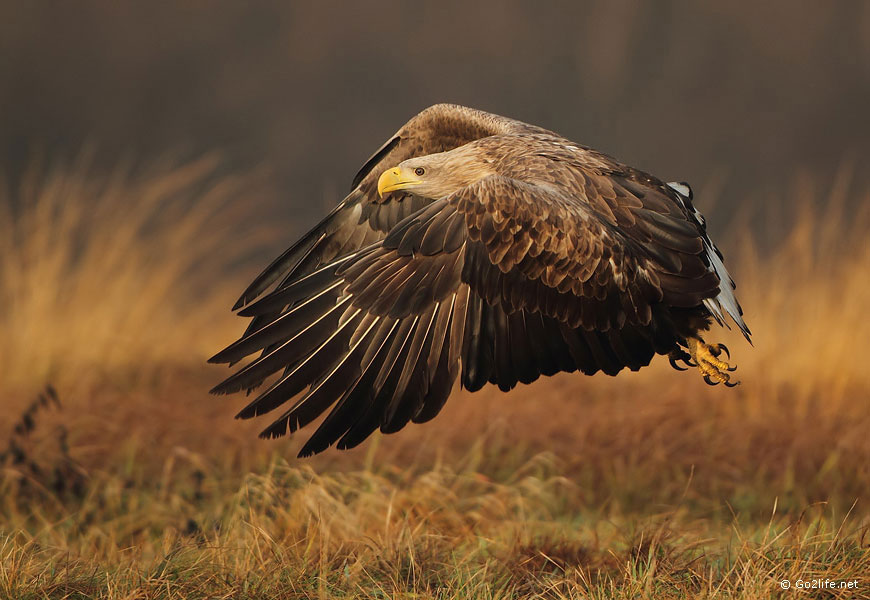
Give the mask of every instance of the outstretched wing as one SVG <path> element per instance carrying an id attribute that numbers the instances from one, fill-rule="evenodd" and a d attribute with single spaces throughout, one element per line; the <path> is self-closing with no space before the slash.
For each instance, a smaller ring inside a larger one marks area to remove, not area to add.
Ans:
<path id="1" fill-rule="evenodd" d="M 337 441 L 340 448 L 353 447 L 377 429 L 392 433 L 411 421 L 422 422 L 435 417 L 446 400 L 461 369 L 463 385 L 474 391 L 489 381 L 504 389 L 561 371 L 616 373 L 626 366 L 634 370 L 648 364 L 655 352 L 668 352 L 681 337 L 664 306 L 696 306 L 717 292 L 719 279 L 705 268 L 698 229 L 681 218 L 665 216 L 631 193 L 614 195 L 624 200 L 605 203 L 634 221 L 628 234 L 612 220 L 614 209 L 600 213 L 589 198 L 604 198 L 594 185 L 585 189 L 583 198 L 550 186 L 494 176 L 430 203 L 400 222 L 380 241 L 349 253 L 282 286 L 240 311 L 245 316 L 277 315 L 214 357 L 212 362 L 235 362 L 265 348 L 265 352 L 213 390 L 221 394 L 248 389 L 281 370 L 285 371 L 238 415 L 245 418 L 265 413 L 299 396 L 262 435 L 270 437 L 292 432 L 331 411 L 299 454 L 305 455 L 321 451 Z"/>
<path id="2" fill-rule="evenodd" d="M 448 104 L 437 104 L 426 109 L 411 119 L 368 159 L 353 179 L 352 190 L 325 218 L 266 267 L 243 292 L 233 307 L 235 311 L 250 303 L 271 287 L 280 289 L 321 266 L 381 239 L 400 221 L 426 205 L 430 200 L 412 194 L 399 192 L 388 194 L 382 200 L 377 193 L 377 180 L 381 173 L 407 159 L 453 149 L 474 140 L 497 134 L 547 132 L 541 128 L 479 110 Z M 245 336 L 261 328 L 281 314 L 277 310 L 253 317 L 245 332 Z"/>

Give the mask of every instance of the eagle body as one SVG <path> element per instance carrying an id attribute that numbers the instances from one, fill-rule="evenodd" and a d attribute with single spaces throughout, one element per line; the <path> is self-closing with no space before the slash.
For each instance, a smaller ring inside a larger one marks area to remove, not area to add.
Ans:
<path id="1" fill-rule="evenodd" d="M 270 384 L 238 414 L 244 419 L 283 407 L 283 412 L 261 435 L 271 438 L 295 430 L 328 413 L 299 455 L 314 454 L 336 443 L 340 449 L 356 446 L 377 429 L 389 433 L 436 416 L 458 380 L 471 392 L 491 383 L 504 390 L 563 371 L 615 375 L 625 368 L 637 371 L 659 353 L 697 366 L 708 381 L 729 383 L 728 364 L 717 360 L 718 350 L 699 339 L 714 320 L 723 326 L 727 314 L 749 339 L 732 281 L 685 184 L 668 183 L 542 128 L 466 107 L 440 104 L 426 109 L 403 126 L 361 168 L 347 197 L 320 223 L 264 270 L 242 295 L 234 308 L 253 320 L 243 336 L 210 360 L 229 364 L 259 354 L 213 390 L 216 394 L 256 389 L 268 379 Z"/>

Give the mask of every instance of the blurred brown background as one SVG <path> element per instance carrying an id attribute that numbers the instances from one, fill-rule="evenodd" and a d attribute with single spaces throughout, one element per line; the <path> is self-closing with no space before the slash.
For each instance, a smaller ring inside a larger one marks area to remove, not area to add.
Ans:
<path id="1" fill-rule="evenodd" d="M 713 209 L 702 199 L 699 204 L 723 221 L 731 204 L 758 203 L 783 194 L 797 171 L 825 186 L 840 164 L 852 164 L 860 190 L 868 182 L 870 137 L 865 115 L 870 104 L 870 3 L 862 1 L 638 2 L 602 0 L 579 2 L 242 2 L 222 1 L 174 3 L 52 2 L 3 2 L 0 9 L 0 167 L 11 178 L 37 153 L 53 160 L 74 157 L 85 144 L 96 148 L 98 167 L 111 168 L 121 155 L 142 162 L 173 152 L 185 157 L 218 150 L 231 170 L 267 165 L 287 216 L 298 217 L 287 239 L 309 225 L 345 192 L 356 169 L 407 118 L 431 103 L 447 101 L 470 105 L 546 126 L 667 179 L 684 179 L 720 198 Z"/>

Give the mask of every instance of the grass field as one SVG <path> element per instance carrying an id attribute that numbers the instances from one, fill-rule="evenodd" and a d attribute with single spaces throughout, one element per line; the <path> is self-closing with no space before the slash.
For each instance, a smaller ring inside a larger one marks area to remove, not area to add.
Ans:
<path id="1" fill-rule="evenodd" d="M 640 373 L 608 377 L 559 376 L 511 391 L 455 392 L 441 415 L 431 423 L 372 439 L 351 452 L 331 451 L 304 461 L 293 458 L 305 436 L 266 443 L 255 436 L 267 423 L 232 420 L 244 399 L 205 393 L 226 371 L 203 364 L 206 357 L 235 338 L 245 325 L 227 310 L 260 265 L 250 257 L 280 251 L 290 236 L 258 214 L 257 177 L 226 177 L 214 159 L 118 171 L 108 176 L 92 175 L 85 162 L 65 169 L 34 169 L 0 197 L 0 398 L 0 598 L 758 598 L 773 597 L 870 598 L 870 370 L 867 366 L 870 294 L 870 193 L 850 189 L 848 168 L 831 183 L 798 179 L 763 209 L 743 210 L 719 238 L 754 335 L 754 349 L 727 330 L 709 337 L 730 344 L 742 386 L 709 388 L 695 372 L 676 373 L 660 358 Z M 796 589 L 813 579 L 855 583 L 843 590 Z"/>

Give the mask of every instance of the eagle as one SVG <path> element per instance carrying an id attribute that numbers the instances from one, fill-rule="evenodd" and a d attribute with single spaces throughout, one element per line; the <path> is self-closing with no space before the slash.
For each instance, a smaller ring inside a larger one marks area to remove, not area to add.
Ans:
<path id="1" fill-rule="evenodd" d="M 695 366 L 708 384 L 735 385 L 726 346 L 706 343 L 701 336 L 714 322 L 727 327 L 726 314 L 752 343 L 731 278 L 685 183 L 668 183 L 546 129 L 468 107 L 439 103 L 415 115 L 366 161 L 353 180 L 351 192 L 315 227 L 277 258 L 248 286 L 232 309 L 251 320 L 243 336 L 209 360 L 232 365 L 255 356 L 211 391 L 218 394 L 252 391 L 269 382 L 236 417 L 249 418 L 284 409 L 260 435 L 269 439 L 300 429 L 328 412 L 298 455 L 309 456 L 336 444 L 340 450 L 357 446 L 376 430 L 392 434 L 410 422 L 427 422 L 439 413 L 459 378 L 461 386 L 472 392 L 492 383 L 505 391 L 560 372 L 615 375 L 624 369 L 639 370 L 660 353 L 679 371 Z"/>

